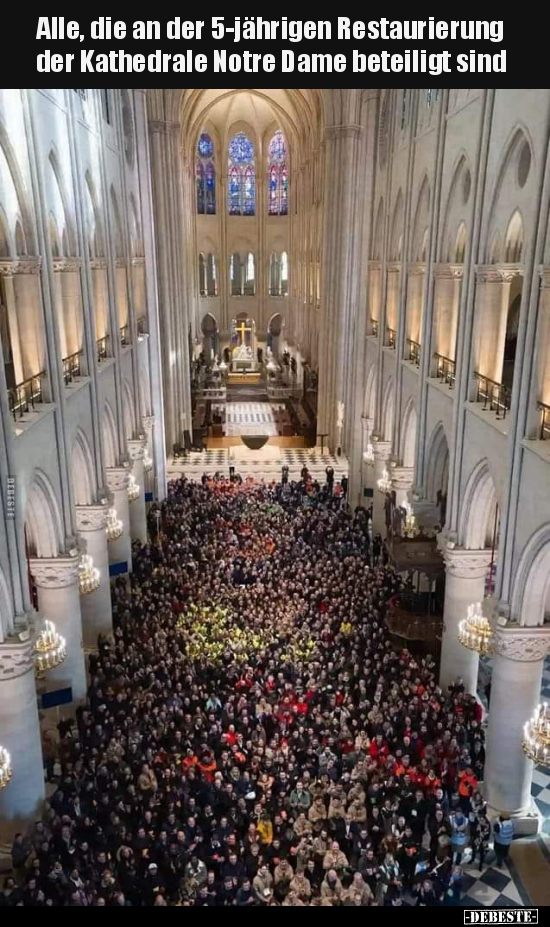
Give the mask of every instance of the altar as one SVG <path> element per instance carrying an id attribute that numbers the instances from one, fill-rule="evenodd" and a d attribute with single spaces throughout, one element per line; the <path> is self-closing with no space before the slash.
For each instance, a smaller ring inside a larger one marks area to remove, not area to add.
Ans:
<path id="1" fill-rule="evenodd" d="M 258 366 L 251 347 L 243 344 L 234 350 L 232 354 L 232 363 L 231 368 L 233 372 L 250 373 L 255 373 Z"/>

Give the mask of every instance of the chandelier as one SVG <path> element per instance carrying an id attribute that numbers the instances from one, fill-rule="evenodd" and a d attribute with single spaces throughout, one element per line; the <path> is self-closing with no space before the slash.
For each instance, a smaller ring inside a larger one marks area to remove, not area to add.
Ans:
<path id="1" fill-rule="evenodd" d="M 375 461 L 374 453 L 374 449 L 373 445 L 369 441 L 364 457 L 365 463 L 370 466 L 374 465 Z"/>
<path id="2" fill-rule="evenodd" d="M 481 655 L 486 656 L 492 653 L 494 633 L 488 619 L 483 615 L 481 603 L 469 606 L 467 618 L 460 622 L 459 627 L 458 639 L 463 646 L 470 650 L 475 651 Z"/>
<path id="3" fill-rule="evenodd" d="M 524 727 L 524 738 L 522 746 L 525 753 L 534 763 L 544 765 L 550 765 L 550 712 L 547 702 L 543 705 L 539 705 L 531 721 L 526 723 Z"/>
<path id="4" fill-rule="evenodd" d="M 11 760 L 10 755 L 5 748 L 0 746 L 0 790 L 4 789 L 9 783 L 13 775 L 13 770 L 11 766 Z"/>
<path id="5" fill-rule="evenodd" d="M 114 541 L 120 538 L 123 533 L 123 523 L 118 517 L 117 512 L 115 508 L 109 509 L 106 530 L 108 541 Z"/>
<path id="6" fill-rule="evenodd" d="M 54 669 L 63 663 L 66 657 L 66 640 L 60 635 L 59 635 L 53 622 L 45 620 L 44 624 L 44 628 L 38 636 L 35 647 L 36 653 L 36 672 L 37 678 L 42 679 L 48 671 Z"/>
<path id="7" fill-rule="evenodd" d="M 420 534 L 420 529 L 417 524 L 416 516 L 410 503 L 406 503 L 404 507 L 406 511 L 406 515 L 405 524 L 403 530 L 404 536 L 412 539 L 416 537 Z"/>
<path id="8" fill-rule="evenodd" d="M 385 469 L 382 478 L 378 482 L 378 487 L 380 492 L 387 494 L 391 492 L 393 487 L 392 481 L 389 474 L 387 469 Z"/>
<path id="9" fill-rule="evenodd" d="M 130 473 L 129 479 L 128 492 L 128 496 L 129 502 L 134 502 L 138 500 L 140 495 L 140 488 L 138 483 L 134 475 Z"/>
<path id="10" fill-rule="evenodd" d="M 97 590 L 100 584 L 100 573 L 98 569 L 94 567 L 94 562 L 92 557 L 84 554 L 81 558 L 79 568 L 80 579 L 79 584 L 80 594 L 85 595 L 90 594 Z"/>

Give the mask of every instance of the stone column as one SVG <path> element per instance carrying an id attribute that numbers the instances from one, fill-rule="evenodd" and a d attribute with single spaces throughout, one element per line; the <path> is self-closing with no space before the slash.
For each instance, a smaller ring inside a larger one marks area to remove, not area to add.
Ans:
<path id="1" fill-rule="evenodd" d="M 87 683 L 83 647 L 83 637 L 79 587 L 79 556 L 47 559 L 34 559 L 30 561 L 30 570 L 37 588 L 39 611 L 44 618 L 54 622 L 57 630 L 66 640 L 67 654 L 65 662 L 47 674 L 47 682 L 49 691 L 72 687 L 74 702 L 80 702 L 86 697 Z"/>
<path id="2" fill-rule="evenodd" d="M 86 544 L 86 553 L 93 558 L 94 565 L 100 572 L 100 584 L 97 590 L 81 597 L 81 607 L 84 645 L 87 650 L 97 650 L 98 635 L 110 636 L 113 632 L 109 564 L 109 553 L 106 531 L 108 503 L 91 506 L 76 507 L 77 527 Z"/>
<path id="3" fill-rule="evenodd" d="M 35 680 L 34 639 L 31 635 L 24 643 L 17 639 L 12 639 L 0 645 L 0 744 L 9 752 L 14 775 L 9 785 L 0 792 L 0 822 L 11 822 L 15 824 L 38 817 L 45 794 L 42 752 Z"/>
<path id="4" fill-rule="evenodd" d="M 132 561 L 131 532 L 129 506 L 128 491 L 130 470 L 128 465 L 106 469 L 106 476 L 107 485 L 113 497 L 113 505 L 123 526 L 123 534 L 118 540 L 108 542 L 110 565 L 127 564 L 127 572 L 132 572 Z"/>
<path id="5" fill-rule="evenodd" d="M 128 441 L 128 450 L 130 458 L 133 463 L 132 472 L 139 486 L 140 494 L 137 500 L 131 502 L 129 507 L 130 517 L 130 528 L 132 540 L 140 540 L 143 544 L 147 544 L 147 524 L 145 494 L 145 482 L 144 461 L 146 445 L 146 440 L 142 437 L 141 439 Z"/>
<path id="6" fill-rule="evenodd" d="M 399 467 L 395 465 L 390 467 L 390 475 L 392 479 L 393 489 L 396 495 L 396 507 L 404 507 L 409 501 L 409 495 L 413 490 L 415 472 L 413 467 Z"/>
<path id="7" fill-rule="evenodd" d="M 441 655 L 440 682 L 443 691 L 460 676 L 463 680 L 466 692 L 476 695 L 477 690 L 479 658 L 478 654 L 465 648 L 458 640 L 459 624 L 467 616 L 469 605 L 484 601 L 486 576 L 491 560 L 491 551 L 481 550 L 469 550 L 447 546 L 443 552 L 446 564 L 446 579 L 444 613 L 444 630 Z"/>
<path id="8" fill-rule="evenodd" d="M 385 514 L 386 494 L 380 491 L 378 487 L 378 483 L 383 477 L 385 469 L 389 472 L 389 462 L 392 451 L 392 443 L 384 441 L 377 441 L 373 439 L 374 456 L 375 460 L 374 467 L 374 495 L 373 518 L 373 535 L 381 534 L 384 538 L 386 534 L 386 521 Z"/>
<path id="9" fill-rule="evenodd" d="M 516 833 L 523 835 L 536 833 L 538 829 L 538 816 L 532 806 L 531 795 L 533 764 L 522 751 L 522 742 L 525 723 L 531 719 L 540 701 L 541 679 L 544 660 L 550 650 L 550 629 L 539 627 L 497 626 L 493 664 L 484 791 L 490 808 L 497 812 L 505 812 L 516 818 Z"/>
<path id="10" fill-rule="evenodd" d="M 145 493 L 154 493 L 155 476 L 154 463 L 154 438 L 155 416 L 151 415 L 142 417 L 143 428 L 146 438 L 146 452 L 153 465 L 149 471 L 145 470 Z"/>

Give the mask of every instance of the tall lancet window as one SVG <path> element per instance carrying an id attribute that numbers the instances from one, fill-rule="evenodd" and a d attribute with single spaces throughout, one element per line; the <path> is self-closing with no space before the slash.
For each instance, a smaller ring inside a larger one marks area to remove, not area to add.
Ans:
<path id="1" fill-rule="evenodd" d="M 289 182 L 287 149 L 283 133 L 279 129 L 272 139 L 269 146 L 269 172 L 268 187 L 269 215 L 284 216 L 288 215 L 288 196 Z"/>
<path id="2" fill-rule="evenodd" d="M 234 136 L 229 145 L 229 162 L 228 203 L 230 215 L 239 216 L 254 216 L 256 211 L 256 188 L 255 149 L 253 143 L 243 131 Z"/>
<path id="3" fill-rule="evenodd" d="M 197 211 L 199 215 L 216 215 L 216 179 L 214 159 L 214 145 L 211 136 L 206 132 L 201 134 L 197 148 L 196 176 L 197 194 Z"/>

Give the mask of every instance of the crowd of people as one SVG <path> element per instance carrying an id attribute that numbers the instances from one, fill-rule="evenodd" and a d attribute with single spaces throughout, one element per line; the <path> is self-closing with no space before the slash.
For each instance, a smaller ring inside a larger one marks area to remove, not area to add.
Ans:
<path id="1" fill-rule="evenodd" d="M 327 486 L 304 490 L 303 482 L 272 485 L 207 477 L 196 483 L 183 479 L 171 485 L 158 519 L 152 514 L 153 542 L 134 548 L 134 570 L 129 582 L 119 579 L 114 590 L 114 640 L 100 640 L 98 653 L 90 658 L 89 699 L 72 720 L 60 725 L 59 756 L 47 772 L 55 787 L 44 819 L 13 843 L 14 876 L 0 893 L 0 906 L 383 906 L 460 904 L 463 855 L 467 846 L 483 868 L 492 834 L 477 784 L 483 773 L 485 751 L 479 704 L 458 684 L 442 693 L 431 656 L 417 657 L 393 644 L 385 624 L 387 602 L 403 588 L 402 577 L 373 553 L 366 510 L 352 512 Z"/>

